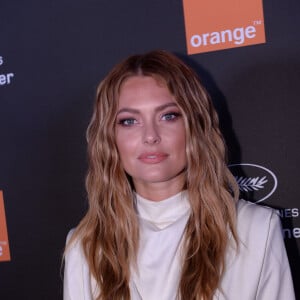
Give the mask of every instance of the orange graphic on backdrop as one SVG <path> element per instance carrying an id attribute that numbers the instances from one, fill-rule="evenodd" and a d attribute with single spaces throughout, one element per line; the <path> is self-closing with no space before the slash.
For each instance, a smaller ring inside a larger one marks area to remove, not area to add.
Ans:
<path id="1" fill-rule="evenodd" d="M 4 205 L 3 194 L 1 190 L 0 193 L 0 261 L 10 261 L 10 253 L 8 239 L 8 235 L 7 230 L 5 212 Z"/>
<path id="2" fill-rule="evenodd" d="M 265 43 L 265 31 L 264 24 L 262 0 L 246 0 L 242 1 L 236 0 L 183 0 L 184 15 L 185 21 L 186 38 L 188 54 L 193 54 L 212 51 L 251 45 Z"/>

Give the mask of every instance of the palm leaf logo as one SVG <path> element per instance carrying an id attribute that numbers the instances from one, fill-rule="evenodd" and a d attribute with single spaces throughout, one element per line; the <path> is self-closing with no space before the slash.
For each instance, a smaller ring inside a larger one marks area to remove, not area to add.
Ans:
<path id="1" fill-rule="evenodd" d="M 264 188 L 264 186 L 268 181 L 266 178 L 266 176 L 260 177 L 253 177 L 255 178 L 250 177 L 246 177 L 240 176 L 242 177 L 235 176 L 235 178 L 239 186 L 240 191 L 244 192 L 248 192 L 257 191 Z"/>

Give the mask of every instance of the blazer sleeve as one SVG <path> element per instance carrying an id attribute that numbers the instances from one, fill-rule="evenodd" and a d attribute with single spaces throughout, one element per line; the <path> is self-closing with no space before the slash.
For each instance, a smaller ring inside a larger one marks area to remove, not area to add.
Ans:
<path id="1" fill-rule="evenodd" d="M 265 299 L 280 300 L 294 300 L 295 298 L 294 289 L 289 264 L 282 235 L 281 221 L 274 210 L 270 219 L 267 240 L 261 272 L 256 299 L 261 300 Z"/>
<path id="2" fill-rule="evenodd" d="M 93 300 L 92 290 L 91 285 L 91 278 L 90 274 L 80 241 L 75 241 L 70 245 L 69 245 L 66 251 L 65 256 L 64 282 L 63 300 Z M 74 230 L 71 230 L 67 237 L 67 244 L 69 240 Z"/>

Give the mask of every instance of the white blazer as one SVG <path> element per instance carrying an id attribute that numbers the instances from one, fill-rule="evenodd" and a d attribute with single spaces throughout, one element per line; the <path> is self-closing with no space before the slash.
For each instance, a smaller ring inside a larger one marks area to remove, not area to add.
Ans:
<path id="1" fill-rule="evenodd" d="M 282 235 L 280 220 L 275 210 L 250 203 L 240 199 L 237 205 L 237 228 L 239 239 L 239 248 L 238 252 L 233 248 L 229 247 L 226 256 L 226 268 L 219 288 L 214 295 L 214 300 L 294 300 L 295 298 L 292 280 L 288 261 Z M 64 300 L 93 300 L 97 290 L 95 280 L 91 277 L 87 263 L 84 256 L 80 242 L 76 242 L 68 251 L 65 258 L 64 289 Z M 131 299 L 136 300 L 144 300 L 134 288 L 131 288 Z M 173 299 L 149 299 L 152 300 L 175 300 Z M 169 287 L 173 289 L 177 289 L 177 287 Z"/>

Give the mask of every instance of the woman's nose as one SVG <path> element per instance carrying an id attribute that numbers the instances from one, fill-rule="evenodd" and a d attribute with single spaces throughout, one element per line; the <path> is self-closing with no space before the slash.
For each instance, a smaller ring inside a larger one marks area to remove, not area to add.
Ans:
<path id="1" fill-rule="evenodd" d="M 156 125 L 152 123 L 148 124 L 146 124 L 144 129 L 144 133 L 143 142 L 146 144 L 155 144 L 160 143 L 161 139 L 159 132 L 159 131 Z"/>

